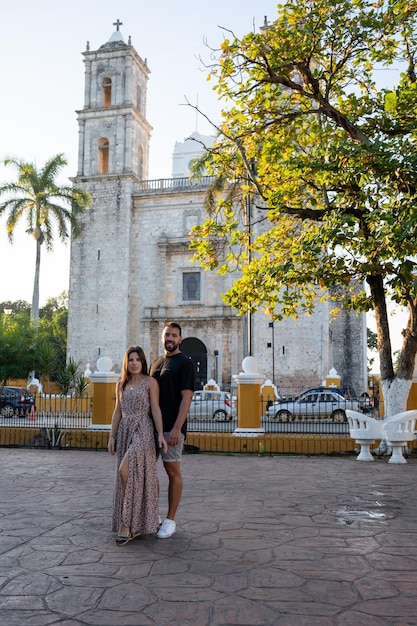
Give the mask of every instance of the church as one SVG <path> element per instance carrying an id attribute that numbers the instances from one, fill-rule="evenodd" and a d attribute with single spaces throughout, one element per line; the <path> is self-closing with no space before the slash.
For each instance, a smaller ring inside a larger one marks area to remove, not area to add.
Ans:
<path id="1" fill-rule="evenodd" d="M 183 335 L 182 350 L 195 364 L 199 389 L 212 378 L 224 389 L 230 389 L 234 376 L 242 371 L 242 360 L 249 355 L 257 357 L 260 374 L 274 383 L 281 394 L 319 385 L 333 367 L 341 378 L 341 385 L 361 393 L 367 388 L 366 346 L 366 316 L 343 312 L 333 319 L 329 313 L 334 304 L 319 303 L 313 315 L 273 323 L 262 312 L 243 317 L 222 302 L 221 294 L 230 288 L 234 277 L 205 271 L 190 262 L 189 235 L 192 226 L 205 220 L 204 201 L 209 180 L 192 181 L 188 175 L 190 162 L 198 154 L 200 143 L 190 140 L 176 143 L 173 154 L 173 176 L 169 179 L 148 180 L 149 149 L 152 129 L 147 117 L 147 87 L 149 68 L 129 40 L 125 42 L 117 21 L 117 28 L 108 41 L 95 50 L 86 49 L 83 53 L 85 69 L 84 106 L 77 113 L 79 131 L 78 170 L 72 181 L 90 193 L 93 204 L 81 219 L 82 232 L 71 244 L 69 298 L 68 355 L 85 367 L 88 362 L 93 371 L 100 356 L 111 357 L 114 371 L 120 371 L 123 354 L 130 344 L 142 345 L 149 362 L 162 352 L 160 338 L 164 323 L 169 320 L 180 323 Z"/>

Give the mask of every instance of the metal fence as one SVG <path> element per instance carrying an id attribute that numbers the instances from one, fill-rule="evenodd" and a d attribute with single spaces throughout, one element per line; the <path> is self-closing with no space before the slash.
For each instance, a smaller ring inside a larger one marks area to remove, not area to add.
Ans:
<path id="1" fill-rule="evenodd" d="M 0 407 L 0 446 L 56 448 L 73 447 L 89 447 L 80 443 L 87 444 L 88 437 L 70 437 L 70 433 L 87 433 L 92 423 L 92 395 L 80 398 L 41 394 L 35 396 L 35 407 L 22 409 L 18 407 Z M 69 444 L 71 439 L 79 444 Z"/>
<path id="2" fill-rule="evenodd" d="M 325 409 L 325 403 L 316 401 L 315 411 L 311 414 L 310 402 L 301 413 L 296 399 L 287 398 L 278 405 L 273 403 L 273 399 L 265 398 L 260 401 L 260 420 L 258 437 L 247 438 L 238 433 L 237 398 L 226 393 L 205 395 L 200 391 L 191 407 L 188 419 L 188 432 L 185 452 L 252 452 L 261 453 L 298 452 L 311 454 L 353 451 L 354 443 L 349 436 L 348 422 L 342 418 L 345 408 L 352 408 L 348 399 L 331 406 L 332 410 Z M 107 449 L 108 429 L 92 424 L 93 397 L 89 396 L 81 399 L 56 396 L 37 396 L 36 401 L 36 410 L 16 411 L 10 416 L 0 415 L 0 446 L 81 449 Z M 372 408 L 373 414 L 377 417 L 377 411 Z"/>

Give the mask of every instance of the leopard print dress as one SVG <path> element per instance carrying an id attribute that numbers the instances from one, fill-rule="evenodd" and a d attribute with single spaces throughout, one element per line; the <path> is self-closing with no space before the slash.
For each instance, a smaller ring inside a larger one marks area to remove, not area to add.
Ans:
<path id="1" fill-rule="evenodd" d="M 142 380 L 137 388 L 130 389 L 128 384 L 123 391 L 121 401 L 122 417 L 119 424 L 117 435 L 117 446 L 116 451 L 117 461 L 112 522 L 112 530 L 117 533 L 122 523 L 130 529 L 131 533 L 150 534 L 157 532 L 159 513 L 159 503 L 157 471 L 153 424 L 150 412 L 149 377 Z M 128 456 L 128 475 L 125 495 L 123 503 L 121 497 L 121 485 L 118 469 L 126 453 Z"/>

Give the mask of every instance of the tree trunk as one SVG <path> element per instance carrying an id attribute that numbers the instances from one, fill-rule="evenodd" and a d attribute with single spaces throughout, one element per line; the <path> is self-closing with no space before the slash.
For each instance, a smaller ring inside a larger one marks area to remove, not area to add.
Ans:
<path id="1" fill-rule="evenodd" d="M 39 285 L 40 271 L 41 249 L 42 239 L 39 237 L 36 241 L 36 254 L 35 271 L 34 280 L 32 301 L 31 312 L 31 317 L 33 322 L 37 327 L 39 319 Z"/>
<path id="2" fill-rule="evenodd" d="M 413 378 L 417 348 L 417 317 L 416 304 L 415 301 L 409 304 L 410 313 L 406 328 L 403 331 L 403 341 L 398 366 L 398 370 L 394 379 L 390 381 L 382 379 L 382 386 L 385 403 L 385 417 L 392 416 L 407 409 L 407 401 Z"/>
<path id="3" fill-rule="evenodd" d="M 406 410 L 408 397 L 412 382 L 411 378 L 408 379 L 396 377 L 392 380 L 381 379 L 381 384 L 384 402 L 384 418 L 386 419 Z"/>
<path id="4" fill-rule="evenodd" d="M 378 350 L 380 361 L 381 384 L 384 402 L 384 418 L 390 417 L 406 410 L 408 397 L 412 382 L 417 348 L 417 316 L 416 301 L 409 303 L 410 314 L 406 328 L 403 332 L 403 341 L 397 373 L 394 372 L 388 318 L 383 280 L 380 276 L 372 276 L 367 279 L 370 289 L 376 321 L 378 342 Z"/>

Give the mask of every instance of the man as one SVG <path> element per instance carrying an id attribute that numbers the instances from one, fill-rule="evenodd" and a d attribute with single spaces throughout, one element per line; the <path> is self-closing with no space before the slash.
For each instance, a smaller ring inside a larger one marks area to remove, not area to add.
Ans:
<path id="1" fill-rule="evenodd" d="M 181 463 L 183 443 L 185 439 L 187 426 L 186 420 L 195 388 L 196 376 L 194 365 L 180 350 L 182 338 L 180 324 L 173 322 L 167 322 L 164 327 L 161 338 L 164 349 L 164 355 L 157 358 L 151 363 L 150 374 L 158 381 L 160 389 L 160 405 L 162 414 L 165 438 L 168 444 L 168 452 L 161 455 L 169 480 L 168 493 L 168 513 L 157 534 L 157 538 L 167 538 L 173 535 L 176 531 L 175 515 L 181 498 L 183 485 L 180 462 Z"/>

